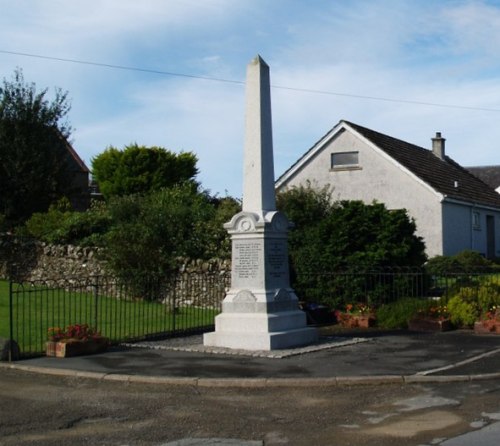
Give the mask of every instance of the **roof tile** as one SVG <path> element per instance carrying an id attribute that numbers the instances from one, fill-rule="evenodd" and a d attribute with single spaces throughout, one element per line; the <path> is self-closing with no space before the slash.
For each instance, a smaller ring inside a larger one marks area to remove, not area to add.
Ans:
<path id="1" fill-rule="evenodd" d="M 492 188 L 447 156 L 443 160 L 434 155 L 432 151 L 392 137 L 347 121 L 342 121 L 362 135 L 435 190 L 449 198 L 495 207 L 500 207 L 500 195 Z"/>

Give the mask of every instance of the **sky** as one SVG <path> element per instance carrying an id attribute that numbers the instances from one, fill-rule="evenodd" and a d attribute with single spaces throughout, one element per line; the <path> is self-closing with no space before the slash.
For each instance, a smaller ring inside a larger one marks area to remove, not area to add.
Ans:
<path id="1" fill-rule="evenodd" d="M 130 144 L 164 147 L 174 152 L 191 151 L 197 155 L 200 185 L 214 195 L 242 197 L 246 66 L 258 53 L 270 67 L 275 175 L 276 179 L 327 132 L 343 119 L 430 149 L 432 137 L 439 131 L 446 140 L 446 154 L 464 166 L 499 165 L 500 157 L 500 0 L 76 0 L 0 0 L 0 79 L 12 80 L 15 70 L 21 67 L 26 82 L 35 83 L 38 90 L 47 89 L 52 98 L 56 87 L 68 92 L 72 107 L 68 117 L 73 129 L 71 144 L 91 169 L 91 159 L 111 146 L 121 149 Z"/>

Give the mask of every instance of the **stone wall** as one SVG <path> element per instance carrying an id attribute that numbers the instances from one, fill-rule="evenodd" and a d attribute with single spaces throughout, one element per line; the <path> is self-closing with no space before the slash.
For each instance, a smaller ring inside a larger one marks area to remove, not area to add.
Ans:
<path id="1" fill-rule="evenodd" d="M 26 281 L 67 277 L 86 277 L 107 274 L 105 262 L 99 260 L 99 249 L 66 245 L 50 245 L 34 241 L 20 239 L 15 237 L 3 236 L 0 240 L 0 278 L 6 278 L 10 277 L 15 280 Z"/>
<path id="2" fill-rule="evenodd" d="M 17 281 L 30 281 L 69 278 L 82 279 L 94 276 L 111 276 L 102 257 L 100 249 L 67 245 L 52 245 L 31 241 L 23 240 L 10 236 L 0 236 L 0 278 L 6 279 L 10 277 Z M 227 260 L 214 259 L 206 261 L 200 260 L 179 259 L 179 268 L 174 286 L 163 299 L 168 302 L 175 296 L 176 304 L 202 306 L 217 306 L 222 300 L 230 286 L 231 272 L 231 262 Z"/>

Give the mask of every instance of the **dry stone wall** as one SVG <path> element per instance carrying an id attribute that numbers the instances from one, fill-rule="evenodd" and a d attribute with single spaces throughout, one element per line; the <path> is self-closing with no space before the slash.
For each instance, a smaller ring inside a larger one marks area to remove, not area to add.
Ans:
<path id="1" fill-rule="evenodd" d="M 81 247 L 69 245 L 50 245 L 34 241 L 24 240 L 13 237 L 3 237 L 0 242 L 0 275 L 4 278 L 10 277 L 15 280 L 22 281 L 29 281 L 73 277 L 86 277 L 107 274 L 106 263 L 99 259 L 99 249 L 95 248 Z"/>
<path id="2" fill-rule="evenodd" d="M 107 268 L 100 249 L 67 245 L 50 245 L 33 241 L 21 240 L 11 236 L 2 236 L 0 240 L 0 278 L 6 279 L 10 277 L 17 281 L 31 281 L 61 279 L 84 279 L 94 276 L 109 276 L 111 272 Z M 231 262 L 227 260 L 214 259 L 206 261 L 202 260 L 179 259 L 179 267 L 174 289 L 170 290 L 164 301 L 175 299 L 177 305 L 216 306 L 220 303 L 230 286 L 231 274 Z"/>

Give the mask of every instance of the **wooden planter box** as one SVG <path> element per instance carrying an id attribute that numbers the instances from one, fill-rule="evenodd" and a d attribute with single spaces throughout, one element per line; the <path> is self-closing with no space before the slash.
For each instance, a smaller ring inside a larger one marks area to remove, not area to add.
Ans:
<path id="1" fill-rule="evenodd" d="M 440 320 L 434 319 L 419 318 L 408 321 L 408 326 L 409 330 L 414 331 L 439 332 L 452 330 L 454 327 L 449 319 Z"/>
<path id="2" fill-rule="evenodd" d="M 353 315 L 342 313 L 339 318 L 339 323 L 342 327 L 349 328 L 367 328 L 375 326 L 376 320 L 375 315 Z"/>
<path id="3" fill-rule="evenodd" d="M 106 338 L 99 338 L 99 339 L 83 341 L 84 340 L 72 340 L 56 342 L 52 341 L 48 341 L 46 344 L 46 355 L 52 357 L 57 357 L 61 358 L 99 353 L 105 351 L 109 345 L 109 340 Z"/>
<path id="4" fill-rule="evenodd" d="M 474 325 L 474 332 L 477 334 L 500 334 L 500 321 L 496 320 L 488 320 L 484 321 L 476 321 Z"/>

